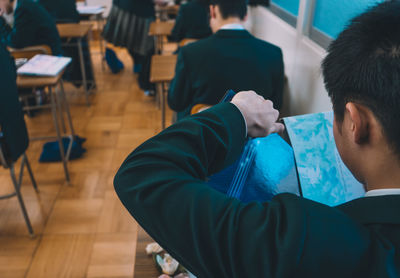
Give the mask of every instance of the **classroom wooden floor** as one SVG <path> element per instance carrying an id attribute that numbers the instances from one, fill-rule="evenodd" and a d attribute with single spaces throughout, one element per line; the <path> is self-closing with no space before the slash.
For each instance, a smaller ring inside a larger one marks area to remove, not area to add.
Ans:
<path id="1" fill-rule="evenodd" d="M 118 49 L 118 56 L 125 62 L 125 70 L 117 75 L 111 74 L 109 70 L 101 71 L 99 50 L 94 48 L 92 52 L 98 87 L 97 93 L 91 96 L 92 106 L 86 107 L 83 92 L 67 85 L 67 93 L 70 103 L 74 126 L 77 134 L 88 139 L 84 146 L 88 151 L 82 158 L 69 162 L 72 184 L 65 185 L 62 163 L 52 163 L 44 164 L 38 162 L 43 142 L 37 141 L 31 143 L 28 153 L 40 191 L 39 195 L 35 193 L 27 176 L 23 180 L 22 192 L 37 238 L 30 239 L 16 198 L 0 201 L 0 278 L 17 277 L 40 278 L 45 277 L 133 277 L 136 243 L 138 226 L 125 210 L 118 199 L 113 188 L 113 177 L 125 157 L 142 142 L 160 131 L 160 113 L 155 104 L 153 98 L 147 97 L 139 90 L 135 76 L 132 72 L 132 63 L 126 50 Z M 26 118 L 30 135 L 46 135 L 54 132 L 50 111 L 45 111 L 33 118 Z M 0 195 L 13 191 L 8 171 L 0 168 Z M 166 118 L 171 119 L 169 110 Z"/>

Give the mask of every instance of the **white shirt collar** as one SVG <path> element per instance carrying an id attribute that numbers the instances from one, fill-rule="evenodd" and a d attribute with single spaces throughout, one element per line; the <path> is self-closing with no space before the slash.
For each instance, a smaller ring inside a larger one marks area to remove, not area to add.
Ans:
<path id="1" fill-rule="evenodd" d="M 222 26 L 219 30 L 242 30 L 246 29 L 241 24 L 237 23 L 234 23 L 230 24 L 226 24 Z"/>
<path id="2" fill-rule="evenodd" d="M 371 190 L 366 192 L 365 197 L 373 197 L 377 196 L 392 195 L 400 195 L 400 188 L 396 188 L 392 189 L 383 189 Z"/>

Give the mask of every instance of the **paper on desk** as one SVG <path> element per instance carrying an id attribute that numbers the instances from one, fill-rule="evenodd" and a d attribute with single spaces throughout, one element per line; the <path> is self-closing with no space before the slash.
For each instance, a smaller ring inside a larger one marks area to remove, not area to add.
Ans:
<path id="1" fill-rule="evenodd" d="M 77 5 L 77 10 L 79 14 L 97 14 L 101 13 L 105 11 L 105 9 L 104 7 L 100 5 L 88 6 L 79 5 L 78 7 Z"/>
<path id="2" fill-rule="evenodd" d="M 72 59 L 68 57 L 61 57 L 46 55 L 36 55 L 26 63 L 17 70 L 17 73 L 22 75 L 50 76 L 48 77 L 56 76 L 68 66 Z"/>

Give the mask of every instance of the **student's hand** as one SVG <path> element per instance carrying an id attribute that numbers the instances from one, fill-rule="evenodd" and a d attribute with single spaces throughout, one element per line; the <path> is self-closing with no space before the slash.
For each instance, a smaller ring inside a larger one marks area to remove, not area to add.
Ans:
<path id="1" fill-rule="evenodd" d="M 257 94 L 253 91 L 245 91 L 237 93 L 231 102 L 241 111 L 245 119 L 247 126 L 248 136 L 253 137 L 263 137 L 267 136 L 272 133 L 278 133 L 284 131 L 284 125 L 276 122 L 279 116 L 279 111 L 273 108 L 273 104 L 270 100 L 266 100 L 261 96 Z"/>

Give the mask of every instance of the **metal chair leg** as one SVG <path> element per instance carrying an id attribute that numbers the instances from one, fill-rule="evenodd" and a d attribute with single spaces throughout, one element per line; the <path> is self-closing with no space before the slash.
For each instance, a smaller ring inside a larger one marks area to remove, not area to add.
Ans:
<path id="1" fill-rule="evenodd" d="M 30 236 L 33 237 L 34 235 L 33 229 L 30 221 L 29 218 L 20 190 L 20 184 L 19 186 L 15 175 L 15 172 L 14 167 L 12 164 L 10 167 L 10 172 L 13 184 L 14 184 L 15 191 L 23 214 L 24 219 L 28 229 Z"/>
<path id="2" fill-rule="evenodd" d="M 39 192 L 36 181 L 34 177 L 33 172 L 32 170 L 27 156 L 25 152 L 24 154 L 25 160 L 28 171 L 32 184 L 34 188 L 37 193 Z"/>

